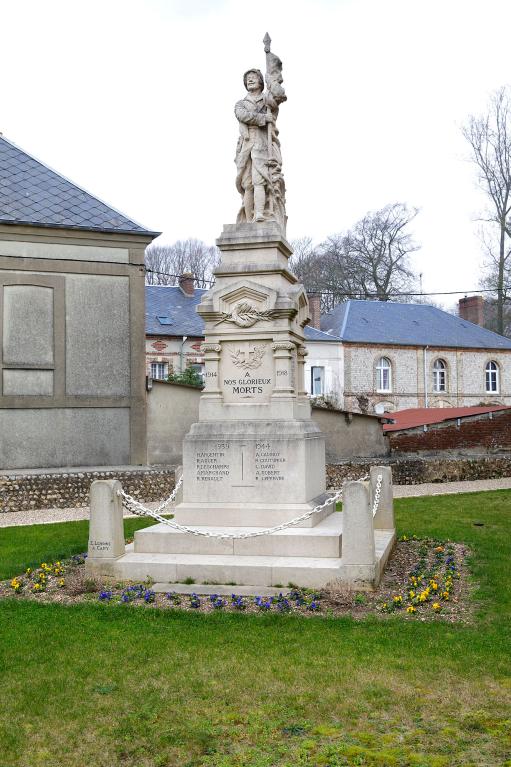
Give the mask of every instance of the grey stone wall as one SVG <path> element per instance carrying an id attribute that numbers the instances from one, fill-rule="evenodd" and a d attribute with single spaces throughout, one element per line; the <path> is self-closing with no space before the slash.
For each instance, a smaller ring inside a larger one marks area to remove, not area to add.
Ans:
<path id="1" fill-rule="evenodd" d="M 141 269 L 144 248 L 153 237 L 149 234 L 82 232 L 33 227 L 5 227 L 0 222 L 0 470 L 12 470 L 82 466 L 143 465 L 147 464 L 144 356 L 144 275 Z"/>
<path id="2" fill-rule="evenodd" d="M 90 484 L 97 479 L 118 479 L 122 484 L 124 490 L 141 502 L 158 501 L 168 496 L 174 487 L 174 468 L 168 467 L 160 469 L 149 469 L 90 471 L 75 473 L 42 473 L 4 474 L 0 475 L 0 513 L 49 508 L 67 508 L 87 506 L 89 501 Z"/>

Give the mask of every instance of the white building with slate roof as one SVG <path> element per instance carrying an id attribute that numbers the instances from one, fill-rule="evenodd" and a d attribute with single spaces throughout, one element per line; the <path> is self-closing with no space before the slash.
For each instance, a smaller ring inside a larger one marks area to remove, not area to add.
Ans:
<path id="1" fill-rule="evenodd" d="M 307 388 L 311 395 L 326 397 L 348 411 L 373 413 L 419 407 L 455 407 L 485 404 L 511 404 L 511 340 L 434 307 L 418 304 L 351 300 L 339 305 L 321 319 L 321 329 L 305 327 L 308 355 L 305 371 Z M 191 365 L 200 373 L 203 369 L 201 346 L 204 331 L 202 320 L 195 311 L 204 291 L 193 287 L 193 279 L 189 276 L 181 280 L 181 286 L 146 286 L 146 374 L 153 378 L 166 378 L 169 373 L 180 373 Z"/>
<path id="2" fill-rule="evenodd" d="M 0 469 L 146 464 L 146 407 L 144 365 L 144 250 L 156 234 L 110 207 L 0 136 Z"/>
<path id="3" fill-rule="evenodd" d="M 511 340 L 464 319 L 427 305 L 357 300 L 350 300 L 338 305 L 321 319 L 322 330 L 339 338 L 343 348 L 344 370 L 342 398 L 344 409 L 365 412 L 379 412 L 421 407 L 455 407 L 485 404 L 511 404 Z"/>

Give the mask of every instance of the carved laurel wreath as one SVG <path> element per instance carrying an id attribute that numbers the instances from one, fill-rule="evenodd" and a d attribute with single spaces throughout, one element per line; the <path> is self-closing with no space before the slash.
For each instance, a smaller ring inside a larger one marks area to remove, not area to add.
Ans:
<path id="1" fill-rule="evenodd" d="M 237 367 L 249 369 L 257 368 L 261 365 L 263 357 L 267 348 L 265 344 L 258 346 L 254 346 L 251 357 L 240 349 L 231 352 L 230 356 L 233 362 Z"/>
<path id="2" fill-rule="evenodd" d="M 260 320 L 273 318 L 275 312 L 271 310 L 259 311 L 250 303 L 246 301 L 241 301 L 234 305 L 231 313 L 222 313 L 222 319 L 216 324 L 220 324 L 223 322 L 230 322 L 241 327 L 250 327 Z"/>

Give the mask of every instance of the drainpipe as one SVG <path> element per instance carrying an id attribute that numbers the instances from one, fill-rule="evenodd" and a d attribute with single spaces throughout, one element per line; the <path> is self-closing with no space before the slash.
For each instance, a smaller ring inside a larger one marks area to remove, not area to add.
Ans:
<path id="1" fill-rule="evenodd" d="M 425 408 L 429 408 L 428 400 L 427 377 L 427 352 L 428 346 L 425 346 L 423 350 L 424 385 L 424 404 Z"/>
<path id="2" fill-rule="evenodd" d="M 187 336 L 183 336 L 181 344 L 180 355 L 180 372 L 182 375 L 183 371 L 184 363 L 183 357 L 184 353 L 184 345 L 187 339 Z"/>

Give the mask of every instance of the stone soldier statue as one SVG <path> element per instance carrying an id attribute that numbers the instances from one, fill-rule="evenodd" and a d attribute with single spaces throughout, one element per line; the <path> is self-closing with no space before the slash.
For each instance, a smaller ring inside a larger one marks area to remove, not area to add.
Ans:
<path id="1" fill-rule="evenodd" d="M 235 160 L 237 169 L 236 186 L 242 197 L 242 205 L 236 222 L 263 222 L 267 220 L 276 220 L 285 234 L 286 223 L 285 200 L 285 185 L 282 173 L 282 162 L 276 122 L 280 103 L 287 99 L 282 84 L 282 61 L 270 51 L 270 39 L 267 34 L 264 39 L 267 64 L 266 81 L 266 90 L 261 70 L 251 69 L 245 72 L 243 79 L 248 94 L 235 104 L 235 114 L 239 122 L 240 131 Z"/>

